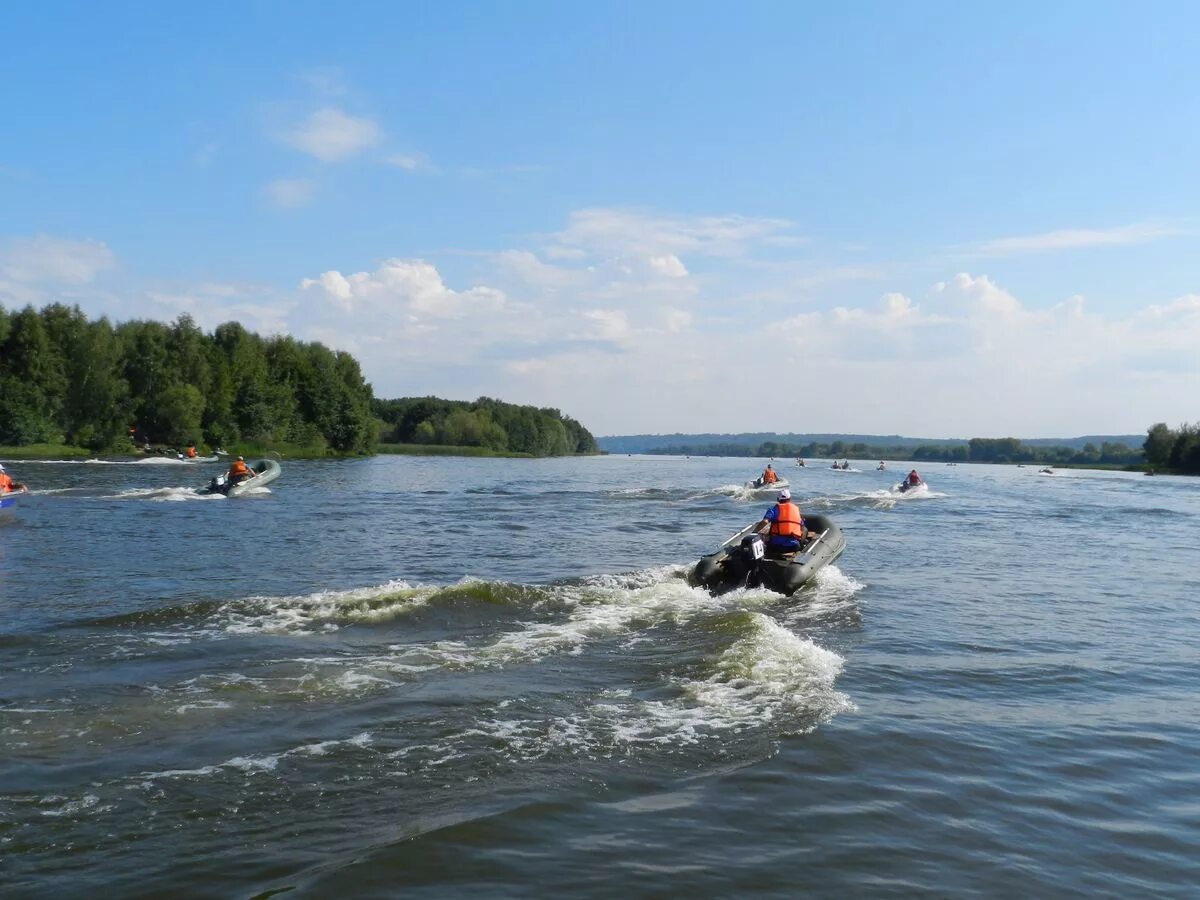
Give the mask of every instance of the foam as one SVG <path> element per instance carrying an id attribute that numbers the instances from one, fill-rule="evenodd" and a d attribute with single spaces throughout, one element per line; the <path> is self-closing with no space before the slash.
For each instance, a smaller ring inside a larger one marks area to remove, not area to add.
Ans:
<path id="1" fill-rule="evenodd" d="M 233 634 L 276 633 L 283 634 L 301 634 L 335 630 L 342 624 L 385 621 L 407 613 L 425 604 L 437 589 L 429 587 L 416 588 L 401 580 L 392 580 L 381 585 L 345 590 L 320 591 L 308 594 L 279 597 L 257 596 L 226 605 L 215 615 L 218 632 Z"/>

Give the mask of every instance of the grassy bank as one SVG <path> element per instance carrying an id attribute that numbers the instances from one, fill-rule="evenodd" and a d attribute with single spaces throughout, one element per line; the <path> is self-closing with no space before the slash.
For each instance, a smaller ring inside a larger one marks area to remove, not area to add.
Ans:
<path id="1" fill-rule="evenodd" d="M 20 446 L 0 446 L 0 459 L 55 459 L 74 458 L 85 459 L 90 458 L 95 455 L 87 449 L 61 444 L 33 444 Z"/>
<path id="2" fill-rule="evenodd" d="M 531 454 L 523 453 L 497 451 L 480 447 L 421 444 L 401 444 L 381 444 L 377 446 L 376 452 L 383 454 L 434 456 L 498 457 L 503 458 L 532 458 Z"/>

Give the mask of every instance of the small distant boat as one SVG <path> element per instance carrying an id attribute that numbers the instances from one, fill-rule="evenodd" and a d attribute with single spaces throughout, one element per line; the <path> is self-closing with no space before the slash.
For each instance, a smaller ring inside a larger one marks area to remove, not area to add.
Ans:
<path id="1" fill-rule="evenodd" d="M 688 574 L 688 582 L 695 587 L 702 587 L 716 594 L 744 587 L 765 587 L 780 594 L 791 595 L 805 585 L 823 568 L 836 560 L 845 549 L 845 540 L 840 528 L 825 516 L 805 514 L 804 523 L 816 537 L 812 538 L 798 551 L 782 554 L 768 552 L 761 536 L 752 531 L 758 523 L 748 526 L 731 538 L 714 553 L 703 556 Z"/>
<path id="2" fill-rule="evenodd" d="M 1056 476 L 1057 472 L 1052 468 L 1046 467 L 1039 470 L 1039 475 Z"/>
<path id="3" fill-rule="evenodd" d="M 761 477 L 745 483 L 744 487 L 748 489 L 778 490 L 788 487 L 789 483 L 786 479 L 778 478 L 773 482 L 764 482 Z"/>
<path id="4" fill-rule="evenodd" d="M 200 493 L 205 494 L 219 493 L 229 497 L 239 496 L 252 489 L 263 487 L 279 478 L 281 474 L 281 468 L 278 462 L 269 459 L 260 461 L 251 468 L 256 473 L 255 477 L 242 480 L 234 484 L 230 484 L 226 474 L 215 476 Z"/>

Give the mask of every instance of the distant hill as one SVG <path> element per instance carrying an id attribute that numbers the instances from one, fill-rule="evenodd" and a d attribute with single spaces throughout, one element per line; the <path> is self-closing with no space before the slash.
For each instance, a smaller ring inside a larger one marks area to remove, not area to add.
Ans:
<path id="1" fill-rule="evenodd" d="M 887 448 L 934 446 L 950 447 L 967 445 L 968 438 L 926 438 L 885 435 L 823 433 L 750 433 L 720 434 L 712 433 L 690 434 L 676 433 L 663 435 L 654 434 L 601 436 L 596 439 L 600 449 L 612 453 L 653 453 L 665 450 L 721 446 L 758 447 L 765 443 L 783 444 L 797 446 L 808 444 L 832 444 L 839 441 L 846 445 L 862 444 L 868 447 Z M 1081 450 L 1090 442 L 1098 447 L 1105 443 L 1123 443 L 1133 449 L 1139 449 L 1146 438 L 1145 434 L 1130 435 L 1094 435 L 1066 438 L 1044 438 L 1020 439 L 1026 446 L 1060 447 Z"/>

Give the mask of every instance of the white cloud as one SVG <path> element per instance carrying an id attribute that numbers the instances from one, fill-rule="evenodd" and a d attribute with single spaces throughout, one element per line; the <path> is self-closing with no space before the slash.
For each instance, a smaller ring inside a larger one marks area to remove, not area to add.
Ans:
<path id="1" fill-rule="evenodd" d="M 405 171 L 413 172 L 430 168 L 427 161 L 421 154 L 393 154 L 386 157 L 384 160 L 387 164 Z"/>
<path id="2" fill-rule="evenodd" d="M 316 186 L 312 180 L 303 178 L 291 179 L 275 179 L 264 186 L 263 193 L 271 203 L 281 208 L 289 209 L 302 208 L 312 202 Z"/>
<path id="3" fill-rule="evenodd" d="M 542 261 L 533 252 L 520 250 L 507 250 L 495 255 L 495 260 L 504 271 L 512 275 L 527 285 L 550 290 L 582 285 L 587 280 L 587 271 L 549 264 Z"/>
<path id="4" fill-rule="evenodd" d="M 1030 253 L 1139 244 L 1186 233 L 1178 227 L 1164 224 L 1140 223 L 1106 229 L 1065 229 L 1038 234 L 997 239 L 981 242 L 961 248 L 969 255 L 984 257 L 1003 257 Z"/>
<path id="5" fill-rule="evenodd" d="M 0 244 L 0 274 L 7 279 L 28 285 L 83 285 L 91 282 L 102 272 L 113 269 L 116 264 L 115 256 L 103 242 L 88 239 L 80 240 L 40 235 L 30 238 L 16 238 Z"/>
<path id="6" fill-rule="evenodd" d="M 324 162 L 339 162 L 376 145 L 381 137 L 381 128 L 370 118 L 352 116 L 335 107 L 325 107 L 311 114 L 304 122 L 282 135 L 283 142 Z"/>
<path id="7" fill-rule="evenodd" d="M 612 309 L 592 309 L 584 311 L 581 315 L 587 327 L 583 337 L 588 338 L 594 337 L 602 340 L 620 343 L 625 341 L 632 335 L 627 315 L 624 311 Z"/>
<path id="8" fill-rule="evenodd" d="M 425 318 L 454 319 L 481 312 L 495 311 L 504 307 L 506 300 L 504 292 L 480 285 L 461 292 L 447 288 L 437 268 L 423 260 L 388 259 L 374 273 L 360 272 L 345 276 L 336 271 L 325 272 L 316 279 L 304 278 L 299 286 L 305 292 L 315 292 L 348 313 L 403 311 L 410 319 Z"/>
<path id="9" fill-rule="evenodd" d="M 735 215 L 690 217 L 660 214 L 638 209 L 592 208 L 571 213 L 566 229 L 551 236 L 557 248 L 582 250 L 593 255 L 630 256 L 646 259 L 692 253 L 720 257 L 743 255 L 751 244 L 768 238 L 781 236 L 793 227 L 787 220 L 749 217 Z"/>
<path id="10" fill-rule="evenodd" d="M 265 335 L 289 333 L 289 317 L 296 304 L 293 300 L 281 297 L 264 285 L 249 283 L 229 283 L 212 282 L 183 286 L 173 286 L 147 290 L 144 294 L 145 303 L 128 310 L 129 315 L 146 316 L 157 319 L 174 319 L 184 313 L 190 314 L 200 327 L 209 330 L 225 322 L 236 321 L 249 330 Z"/>
<path id="11" fill-rule="evenodd" d="M 688 272 L 681 260 L 673 254 L 666 254 L 657 256 L 651 256 L 647 261 L 652 270 L 668 277 L 675 278 L 687 277 Z"/>

